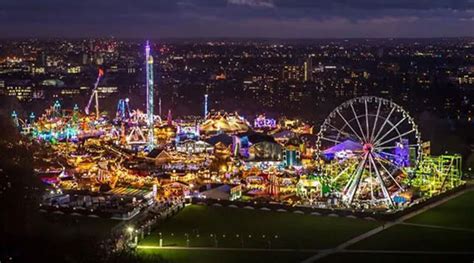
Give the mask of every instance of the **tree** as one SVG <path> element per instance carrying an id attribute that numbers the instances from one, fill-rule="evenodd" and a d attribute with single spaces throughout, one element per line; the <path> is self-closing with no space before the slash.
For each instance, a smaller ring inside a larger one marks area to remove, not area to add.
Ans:
<path id="1" fill-rule="evenodd" d="M 2 115 L 0 117 L 0 183 L 1 187 L 0 198 L 0 205 L 2 208 L 2 212 L 0 216 L 0 221 L 2 232 L 0 236 L 0 244 L 8 253 L 9 249 L 15 250 L 18 246 L 32 231 L 32 221 L 36 216 L 39 198 L 42 191 L 42 183 L 34 176 L 33 169 L 33 157 L 32 153 L 35 146 L 22 138 L 9 117 Z"/>

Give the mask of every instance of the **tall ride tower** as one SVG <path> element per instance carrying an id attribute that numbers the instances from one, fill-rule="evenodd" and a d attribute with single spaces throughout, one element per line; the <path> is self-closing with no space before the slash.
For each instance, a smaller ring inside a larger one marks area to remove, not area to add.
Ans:
<path id="1" fill-rule="evenodd" d="M 207 116 L 208 112 L 208 94 L 205 94 L 204 97 L 204 120 Z"/>
<path id="2" fill-rule="evenodd" d="M 148 146 L 150 150 L 154 148 L 154 115 L 153 111 L 154 107 L 154 90 L 153 67 L 153 58 L 150 54 L 150 46 L 147 40 L 145 51 L 146 51 L 146 77 L 147 99 L 147 113 L 148 135 Z"/>

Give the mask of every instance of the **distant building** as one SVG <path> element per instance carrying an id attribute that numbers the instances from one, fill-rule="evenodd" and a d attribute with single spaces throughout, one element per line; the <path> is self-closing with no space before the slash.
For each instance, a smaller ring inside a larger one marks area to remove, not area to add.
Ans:
<path id="1" fill-rule="evenodd" d="M 304 81 L 312 81 L 313 79 L 313 70 L 312 57 L 308 57 L 305 61 L 303 65 L 304 71 Z"/>
<path id="2" fill-rule="evenodd" d="M 45 52 L 43 51 L 42 51 L 38 53 L 36 60 L 36 62 L 38 65 L 43 67 L 47 65 L 47 57 Z"/>
<path id="3" fill-rule="evenodd" d="M 16 97 L 19 101 L 31 101 L 33 97 L 33 92 L 34 92 L 33 88 L 30 83 L 29 83 L 17 82 L 19 83 L 14 83 L 6 85 L 3 92 L 6 96 Z"/>
<path id="4" fill-rule="evenodd" d="M 303 79 L 302 69 L 300 66 L 294 65 L 285 65 L 283 71 L 282 76 L 283 80 L 288 80 L 299 81 Z"/>

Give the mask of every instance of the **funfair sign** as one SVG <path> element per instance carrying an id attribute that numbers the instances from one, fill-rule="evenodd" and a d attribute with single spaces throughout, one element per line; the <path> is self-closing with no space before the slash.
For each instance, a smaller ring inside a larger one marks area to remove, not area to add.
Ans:
<path id="1" fill-rule="evenodd" d="M 274 119 L 264 117 L 266 116 L 261 115 L 255 119 L 254 122 L 254 127 L 257 128 L 275 128 L 276 126 L 276 120 Z"/>

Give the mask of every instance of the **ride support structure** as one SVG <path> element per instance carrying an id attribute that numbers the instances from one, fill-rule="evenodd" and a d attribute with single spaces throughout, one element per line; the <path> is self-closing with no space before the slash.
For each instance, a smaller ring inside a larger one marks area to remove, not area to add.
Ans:
<path id="1" fill-rule="evenodd" d="M 101 79 L 104 74 L 104 72 L 100 67 L 98 71 L 98 76 L 94 85 L 91 96 L 87 105 L 85 109 L 85 112 L 88 116 L 89 114 L 89 110 L 93 100 L 95 100 L 95 110 L 96 116 L 98 119 L 100 112 L 99 114 L 99 109 L 98 90 L 98 85 Z"/>

